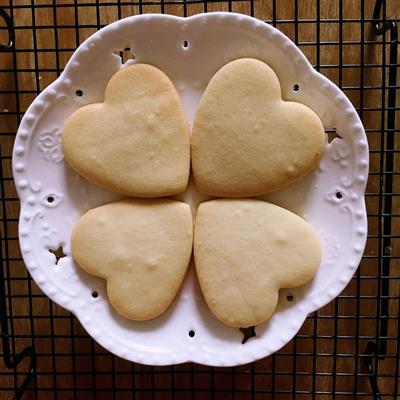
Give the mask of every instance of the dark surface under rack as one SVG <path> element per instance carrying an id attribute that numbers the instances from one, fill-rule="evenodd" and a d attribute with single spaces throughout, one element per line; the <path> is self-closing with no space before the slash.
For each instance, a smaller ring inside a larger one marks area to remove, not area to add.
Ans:
<path id="1" fill-rule="evenodd" d="M 400 8 L 398 1 L 328 0 L 281 0 L 229 1 L 170 0 L 137 1 L 99 0 L 0 0 L 0 190 L 1 194 L 0 301 L 1 342 L 0 347 L 0 399 L 234 399 L 395 399 L 399 397 L 400 332 L 400 240 L 400 189 L 398 109 L 396 103 L 399 81 L 396 73 L 399 63 L 397 51 Z M 211 11 L 232 11 L 254 16 L 277 27 L 295 41 L 317 69 L 341 87 L 357 109 L 366 129 L 370 147 L 370 173 L 366 196 L 369 221 L 368 242 L 360 268 L 346 289 L 335 301 L 309 316 L 298 335 L 275 355 L 252 364 L 234 368 L 213 368 L 191 364 L 168 367 L 151 367 L 130 363 L 113 356 L 96 344 L 85 332 L 73 316 L 47 299 L 31 279 L 22 261 L 18 245 L 18 204 L 11 172 L 11 153 L 16 130 L 23 114 L 35 96 L 57 77 L 77 45 L 99 28 L 120 18 L 141 13 L 160 12 L 182 16 Z"/>

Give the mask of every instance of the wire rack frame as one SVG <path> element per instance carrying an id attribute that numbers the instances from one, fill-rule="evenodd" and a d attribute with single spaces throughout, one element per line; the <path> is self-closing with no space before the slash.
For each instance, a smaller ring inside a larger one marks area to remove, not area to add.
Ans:
<path id="1" fill-rule="evenodd" d="M 276 0 L 234 1 L 166 0 L 140 1 L 98 0 L 0 0 L 0 198 L 1 202 L 0 291 L 0 399 L 12 399 L 215 399 L 397 399 L 399 395 L 400 334 L 400 267 L 399 148 L 396 97 L 399 87 L 397 69 L 399 65 L 397 27 L 400 22 L 400 10 L 396 1 L 338 0 Z M 366 195 L 369 224 L 368 242 L 360 268 L 346 289 L 335 301 L 309 316 L 299 333 L 289 344 L 272 356 L 252 364 L 234 368 L 213 368 L 192 364 L 164 367 L 151 367 L 130 363 L 108 353 L 91 339 L 72 315 L 47 299 L 31 279 L 22 261 L 18 245 L 18 223 L 19 203 L 15 192 L 11 170 L 11 152 L 16 130 L 24 112 L 36 95 L 58 77 L 71 54 L 84 39 L 103 26 L 120 18 L 141 13 L 158 12 L 184 16 L 211 11 L 232 11 L 254 16 L 277 27 L 298 45 L 317 69 L 341 87 L 354 104 L 365 126 L 370 146 L 370 174 Z"/>

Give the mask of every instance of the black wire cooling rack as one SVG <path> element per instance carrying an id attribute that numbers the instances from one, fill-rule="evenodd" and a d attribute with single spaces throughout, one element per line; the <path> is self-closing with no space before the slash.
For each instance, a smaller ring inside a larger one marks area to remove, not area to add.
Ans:
<path id="1" fill-rule="evenodd" d="M 183 1 L 55 0 L 0 0 L 0 162 L 1 221 L 0 316 L 2 341 L 0 345 L 0 399 L 241 399 L 397 399 L 399 395 L 400 332 L 399 303 L 400 281 L 399 130 L 396 124 L 396 94 L 398 90 L 397 69 L 399 64 L 397 52 L 400 5 L 398 1 L 328 0 Z M 369 222 L 368 242 L 360 268 L 347 288 L 335 301 L 309 316 L 298 335 L 277 354 L 252 364 L 234 368 L 213 368 L 190 364 L 167 367 L 149 367 L 127 362 L 108 353 L 91 339 L 72 315 L 51 302 L 37 288 L 24 267 L 19 250 L 17 229 L 19 208 L 11 172 L 11 152 L 16 130 L 24 112 L 35 96 L 57 77 L 77 45 L 102 26 L 120 18 L 141 13 L 160 12 L 184 16 L 202 12 L 223 10 L 241 12 L 258 18 L 277 27 L 296 42 L 316 68 L 340 86 L 355 105 L 366 129 L 370 147 L 370 173 L 366 196 Z"/>

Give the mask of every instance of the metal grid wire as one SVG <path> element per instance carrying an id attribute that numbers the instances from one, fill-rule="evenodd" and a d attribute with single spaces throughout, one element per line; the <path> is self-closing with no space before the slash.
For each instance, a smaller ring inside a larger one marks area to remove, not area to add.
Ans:
<path id="1" fill-rule="evenodd" d="M 327 0 L 184 1 L 52 0 L 0 0 L 0 46 L 1 234 L 0 310 L 2 339 L 0 346 L 0 398 L 47 399 L 275 399 L 396 399 L 399 394 L 399 311 L 400 273 L 399 142 L 396 118 L 397 66 L 397 26 L 400 22 L 399 1 Z M 23 114 L 36 95 L 58 76 L 74 50 L 82 41 L 101 27 L 120 18 L 141 13 L 160 12 L 184 16 L 220 10 L 241 12 L 271 23 L 295 41 L 317 69 L 341 87 L 356 107 L 366 128 L 370 147 L 370 175 L 366 194 L 369 223 L 368 242 L 360 268 L 344 292 L 333 302 L 309 316 L 298 335 L 276 354 L 252 364 L 234 368 L 213 368 L 190 364 L 167 367 L 149 367 L 131 363 L 113 356 L 96 344 L 71 314 L 47 299 L 31 279 L 22 261 L 18 245 L 17 230 L 19 207 L 11 172 L 11 152 L 16 130 Z"/>

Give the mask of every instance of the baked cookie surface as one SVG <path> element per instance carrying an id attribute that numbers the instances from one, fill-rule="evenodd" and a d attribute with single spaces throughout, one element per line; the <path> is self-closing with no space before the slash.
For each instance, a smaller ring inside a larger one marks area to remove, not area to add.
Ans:
<path id="1" fill-rule="evenodd" d="M 163 72 L 153 66 L 146 64 L 135 64 L 123 68 L 112 77 L 106 88 L 104 102 L 86 105 L 74 112 L 66 121 L 62 134 L 62 147 L 66 161 L 79 174 L 91 181 L 109 190 L 129 196 L 142 197 L 161 197 L 173 195 L 183 192 L 187 185 L 190 167 L 190 141 L 185 114 L 179 97 L 173 84 Z"/>
<path id="2" fill-rule="evenodd" d="M 321 247 L 319 239 L 311 226 L 297 215 L 275 205 L 254 199 L 220 199 L 205 202 L 200 205 L 197 214 L 194 235 L 194 254 L 197 276 L 205 299 L 211 311 L 222 322 L 231 326 L 244 328 L 262 323 L 272 315 L 277 305 L 279 289 L 301 286 L 312 278 L 320 264 L 321 256 Z"/>
<path id="3" fill-rule="evenodd" d="M 78 220 L 73 229 L 71 240 L 72 255 L 79 266 L 89 273 L 106 279 L 109 300 L 117 312 L 128 319 L 140 321 L 155 318 L 167 309 L 178 291 L 184 278 L 191 257 L 193 232 L 192 218 L 190 207 L 186 204 L 178 201 L 166 199 L 149 200 L 135 199 L 127 199 L 105 205 L 89 211 Z"/>
<path id="4" fill-rule="evenodd" d="M 284 187 L 309 173 L 316 168 L 323 152 L 325 141 L 325 134 L 321 121 L 311 109 L 300 103 L 282 100 L 280 83 L 274 71 L 265 63 L 255 59 L 238 59 L 227 64 L 216 73 L 209 83 L 201 99 L 193 124 L 191 145 L 193 174 L 197 188 L 204 194 L 219 197 L 246 197 L 264 194 Z"/>

